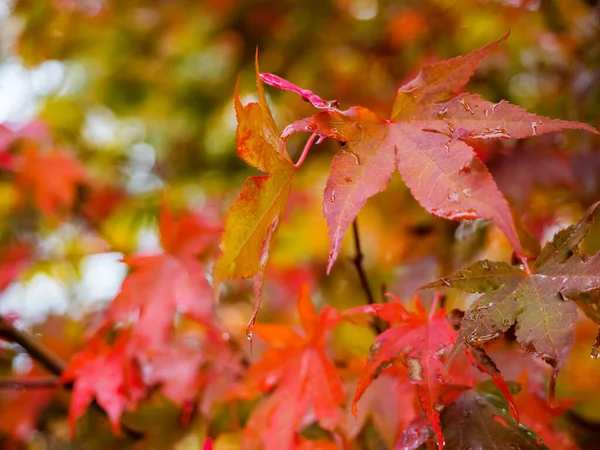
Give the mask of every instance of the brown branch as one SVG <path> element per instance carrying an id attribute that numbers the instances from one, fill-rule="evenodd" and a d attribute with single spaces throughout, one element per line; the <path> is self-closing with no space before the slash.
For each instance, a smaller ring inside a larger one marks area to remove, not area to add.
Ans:
<path id="1" fill-rule="evenodd" d="M 5 319 L 0 316 L 0 338 L 13 342 L 21 346 L 30 356 L 41 364 L 51 373 L 60 377 L 67 364 L 63 361 L 35 337 L 27 333 L 16 328 Z"/>
<path id="2" fill-rule="evenodd" d="M 352 224 L 356 253 L 353 262 L 358 273 L 361 284 L 367 298 L 368 304 L 371 305 L 376 303 L 375 298 L 369 284 L 367 276 L 363 266 L 364 255 L 362 251 L 359 233 L 358 230 L 357 219 L 355 219 Z M 373 322 L 373 328 L 377 334 L 382 334 L 384 327 L 380 319 L 376 317 Z"/>
<path id="3" fill-rule="evenodd" d="M 58 377 L 52 376 L 47 377 L 29 378 L 22 378 L 0 379 L 0 389 L 40 389 L 55 388 L 60 387 L 60 382 Z"/>

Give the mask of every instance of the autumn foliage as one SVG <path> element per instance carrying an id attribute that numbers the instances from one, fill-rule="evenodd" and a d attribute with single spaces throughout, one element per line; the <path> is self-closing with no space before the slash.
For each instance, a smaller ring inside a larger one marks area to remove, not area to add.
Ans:
<path id="1" fill-rule="evenodd" d="M 600 384 L 596 381 L 600 353 L 600 234 L 594 222 L 600 204 L 599 109 L 580 95 L 574 109 L 567 107 L 579 82 L 600 99 L 598 65 L 595 71 L 564 64 L 558 76 L 573 77 L 573 91 L 543 79 L 498 77 L 504 56 L 533 34 L 545 50 L 560 46 L 564 54 L 587 63 L 585 38 L 539 25 L 505 34 L 508 26 L 451 57 L 426 43 L 437 14 L 451 14 L 434 1 L 398 8 L 376 1 L 331 2 L 332 14 L 323 5 L 287 10 L 281 4 L 216 1 L 132 6 L 113 2 L 16 1 L 8 20 L 21 16 L 23 27 L 13 49 L 25 66 L 55 59 L 72 63 L 61 89 L 45 97 L 37 113 L 22 124 L 0 124 L 0 445 L 2 448 L 409 449 L 591 449 L 600 438 Z M 314 30 L 315 42 L 327 42 L 346 59 L 327 68 L 327 48 L 294 50 L 322 62 L 298 70 L 291 38 L 284 51 L 275 47 L 275 37 L 296 32 L 304 14 L 335 29 L 335 18 L 366 24 L 381 19 L 380 27 L 355 28 L 349 40 Z M 531 4 L 490 6 L 504 22 L 526 23 Z M 518 95 L 530 92 L 554 92 L 552 107 Z M 410 64 L 397 71 L 390 54 L 402 54 Z M 554 17 L 546 5 L 538 13 Z"/>

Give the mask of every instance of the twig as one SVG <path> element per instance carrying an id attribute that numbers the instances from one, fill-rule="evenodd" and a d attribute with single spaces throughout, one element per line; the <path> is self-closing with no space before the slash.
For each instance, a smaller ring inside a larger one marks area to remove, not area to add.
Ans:
<path id="1" fill-rule="evenodd" d="M 368 279 L 362 263 L 364 258 L 362 251 L 358 229 L 357 220 L 356 218 L 353 222 L 353 232 L 356 251 L 355 257 L 352 259 L 358 273 L 361 284 L 367 298 L 368 304 L 371 305 L 376 303 L 374 296 L 369 285 Z M 373 327 L 377 334 L 381 334 L 383 332 L 384 328 L 379 318 L 375 318 L 373 322 Z"/>
<path id="2" fill-rule="evenodd" d="M 360 280 L 363 289 L 367 297 L 368 304 L 376 304 L 375 299 L 368 282 L 367 276 L 362 264 L 364 258 L 364 254 L 362 252 L 359 234 L 358 230 L 357 219 L 353 220 L 353 232 L 356 251 L 355 257 L 353 258 L 353 262 L 357 270 Z"/>
<path id="3" fill-rule="evenodd" d="M 381 300 L 382 303 L 386 303 L 387 301 L 387 295 L 386 295 L 388 291 L 387 289 L 387 285 L 384 283 L 383 282 L 380 286 L 380 290 Z"/>
<path id="4" fill-rule="evenodd" d="M 13 342 L 19 345 L 34 359 L 44 366 L 48 371 L 57 376 L 60 376 L 66 367 L 66 363 L 63 361 L 37 339 L 29 334 L 16 328 L 2 317 L 0 317 L 0 338 Z"/>
<path id="5" fill-rule="evenodd" d="M 22 378 L 0 379 L 0 389 L 33 389 L 52 388 L 56 388 L 60 386 L 59 378 L 54 376 L 47 376 L 49 377 L 27 378 Z"/>

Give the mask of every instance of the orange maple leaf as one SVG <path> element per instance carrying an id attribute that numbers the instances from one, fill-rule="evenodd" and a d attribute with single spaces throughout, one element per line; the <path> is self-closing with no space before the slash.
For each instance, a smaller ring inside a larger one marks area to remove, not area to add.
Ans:
<path id="1" fill-rule="evenodd" d="M 88 184 L 88 176 L 83 165 L 61 150 L 55 149 L 45 154 L 31 144 L 23 148 L 22 157 L 15 167 L 16 177 L 16 184 L 19 189 L 22 201 L 29 194 L 33 199 L 34 203 L 44 215 L 54 218 L 58 218 L 70 212 L 76 200 L 77 186 Z"/>
<path id="2" fill-rule="evenodd" d="M 262 359 L 250 368 L 244 384 L 239 392 L 244 396 L 251 397 L 275 388 L 269 397 L 259 403 L 249 420 L 245 432 L 244 441 L 247 448 L 263 448 L 267 450 L 276 450 L 294 449 L 303 444 L 298 439 L 298 430 L 309 412 L 314 413 L 314 418 L 324 429 L 333 430 L 341 418 L 340 404 L 345 400 L 340 378 L 334 365 L 327 357 L 325 346 L 327 333 L 340 321 L 340 314 L 331 307 L 325 306 L 318 315 L 309 296 L 308 288 L 303 285 L 296 305 L 304 333 L 297 333 L 293 328 L 279 324 L 255 324 L 254 332 L 271 346 L 264 354 Z"/>

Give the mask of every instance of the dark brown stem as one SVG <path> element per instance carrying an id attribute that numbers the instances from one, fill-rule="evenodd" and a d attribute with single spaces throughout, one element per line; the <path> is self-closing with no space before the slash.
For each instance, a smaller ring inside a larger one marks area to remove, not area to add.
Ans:
<path id="1" fill-rule="evenodd" d="M 357 220 L 355 219 L 352 224 L 353 228 L 353 232 L 356 252 L 353 262 L 357 270 L 360 280 L 363 289 L 366 295 L 369 304 L 376 304 L 374 296 L 370 288 L 367 277 L 366 273 L 362 264 L 363 263 L 364 255 L 362 251 L 358 229 Z"/>
<path id="2" fill-rule="evenodd" d="M 387 289 L 387 285 L 384 283 L 383 282 L 380 286 L 380 290 L 381 300 L 382 303 L 387 303 L 388 299 L 386 293 L 387 295 L 388 290 Z"/>
<path id="3" fill-rule="evenodd" d="M 366 273 L 363 266 L 364 255 L 362 251 L 359 233 L 358 230 L 357 219 L 355 219 L 352 224 L 356 253 L 353 262 L 357 270 L 362 287 L 366 295 L 369 306 L 376 303 L 375 298 L 370 287 Z M 381 334 L 384 329 L 381 322 L 377 317 L 373 322 L 373 327 L 377 334 Z"/>
<path id="4" fill-rule="evenodd" d="M 29 334 L 16 328 L 2 317 L 0 317 L 0 338 L 13 342 L 21 346 L 30 356 L 41 364 L 51 373 L 60 377 L 67 364 L 63 361 L 37 339 Z"/>
<path id="5" fill-rule="evenodd" d="M 30 378 L 16 379 L 0 379 L 0 389 L 29 389 L 56 388 L 60 386 L 59 377 L 49 376 L 47 377 Z"/>

